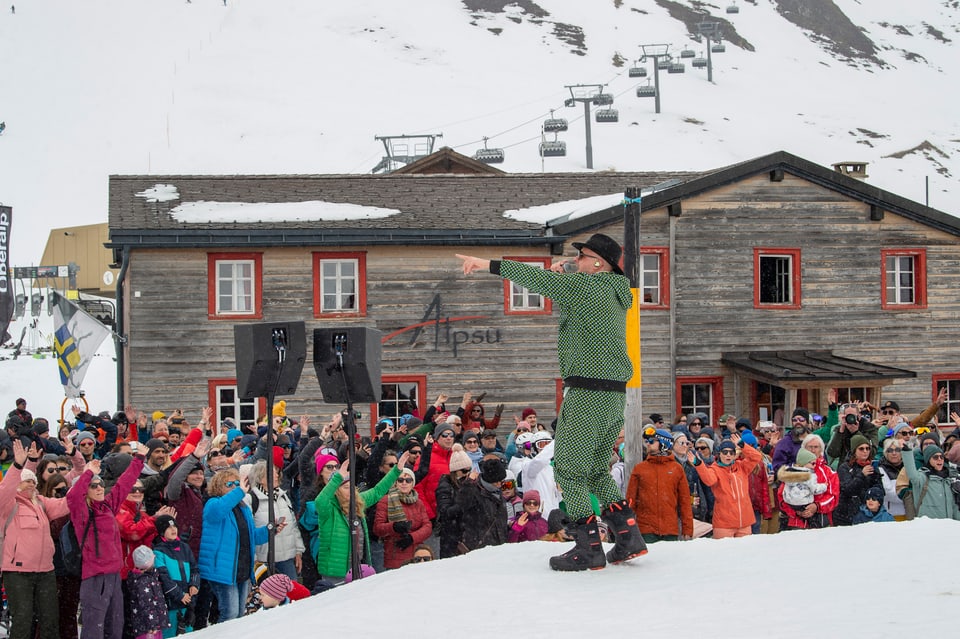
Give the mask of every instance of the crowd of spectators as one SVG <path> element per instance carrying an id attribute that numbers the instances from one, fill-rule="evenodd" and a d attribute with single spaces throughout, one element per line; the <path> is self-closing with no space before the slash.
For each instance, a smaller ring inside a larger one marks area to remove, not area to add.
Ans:
<path id="1" fill-rule="evenodd" d="M 456 408 L 442 394 L 426 410 L 380 419 L 370 437 L 349 437 L 345 414 L 335 414 L 316 428 L 309 417 L 290 418 L 283 400 L 254 424 L 216 423 L 208 406 L 193 425 L 182 411 L 144 413 L 131 407 L 116 413 L 91 414 L 74 406 L 72 423 L 63 423 L 53 435 L 48 420 L 32 416 L 20 398 L 0 434 L 0 522 L 4 522 L 2 575 L 12 638 L 168 637 L 327 590 L 352 579 L 351 547 L 361 556 L 362 577 L 502 543 L 569 540 L 562 499 L 553 476 L 551 430 L 530 407 L 518 413 L 510 430 L 502 428 L 502 404 L 488 418 L 482 400 L 467 393 Z M 944 392 L 913 421 L 901 415 L 896 401 L 877 408 L 863 402 L 838 404 L 833 390 L 825 417 L 796 407 L 787 426 L 725 414 L 713 422 L 705 412 L 681 415 L 668 426 L 660 414 L 651 414 L 642 427 L 643 460 L 630 469 L 624 466 L 622 437 L 611 452 L 610 471 L 635 514 L 646 543 L 710 536 L 717 538 L 927 517 L 959 519 L 960 414 L 951 414 L 958 427 L 944 437 L 934 420 L 945 398 Z M 349 515 L 352 495 L 363 534 L 351 534 Z"/>

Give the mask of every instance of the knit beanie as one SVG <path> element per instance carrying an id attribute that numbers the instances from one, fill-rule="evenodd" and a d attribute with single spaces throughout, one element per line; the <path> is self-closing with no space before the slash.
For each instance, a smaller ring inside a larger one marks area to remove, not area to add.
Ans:
<path id="1" fill-rule="evenodd" d="M 413 415 L 408 413 L 403 415 L 399 418 L 399 422 L 400 426 L 406 426 L 409 432 L 413 430 L 420 427 L 423 423 L 422 419 Z"/>
<path id="2" fill-rule="evenodd" d="M 88 431 L 80 431 L 77 435 L 74 443 L 78 446 L 83 440 L 88 439 L 96 443 L 96 436 L 92 433 Z"/>
<path id="3" fill-rule="evenodd" d="M 323 469 L 325 465 L 329 463 L 333 463 L 339 465 L 339 458 L 333 455 L 327 454 L 321 454 L 316 456 L 316 471 L 318 475 L 322 474 Z"/>
<path id="4" fill-rule="evenodd" d="M 865 496 L 865 500 L 872 500 L 877 501 L 883 503 L 885 495 L 883 488 L 876 486 L 872 486 L 866 491 Z"/>
<path id="5" fill-rule="evenodd" d="M 172 526 L 176 526 L 176 522 L 173 516 L 167 515 L 160 515 L 155 518 L 154 522 L 158 535 L 162 537 L 167 529 Z"/>
<path id="6" fill-rule="evenodd" d="M 450 424 L 445 423 L 436 425 L 433 435 L 435 440 L 440 438 L 441 434 L 447 431 L 455 433 L 454 429 Z"/>
<path id="7" fill-rule="evenodd" d="M 535 489 L 529 489 L 523 493 L 523 501 L 525 502 L 529 500 L 535 500 L 538 504 L 542 503 L 539 491 Z"/>
<path id="8" fill-rule="evenodd" d="M 25 468 L 21 471 L 20 478 L 20 482 L 27 481 L 33 481 L 35 484 L 38 481 L 35 472 L 29 469 Z"/>
<path id="9" fill-rule="evenodd" d="M 521 419 L 526 420 L 526 418 L 532 415 L 536 416 L 537 414 L 535 410 L 531 407 L 528 407 L 522 410 Z"/>
<path id="10" fill-rule="evenodd" d="M 132 558 L 135 567 L 140 570 L 146 570 L 153 567 L 155 558 L 153 550 L 145 545 L 140 545 L 133 551 Z"/>
<path id="11" fill-rule="evenodd" d="M 284 466 L 284 448 L 275 445 L 272 449 L 273 460 L 273 464 L 275 468 L 282 469 Z"/>
<path id="12" fill-rule="evenodd" d="M 730 440 L 723 440 L 720 444 L 718 449 L 719 451 L 726 450 L 732 450 L 736 451 L 736 445 Z"/>
<path id="13" fill-rule="evenodd" d="M 792 414 L 792 417 L 801 416 L 807 421 L 809 422 L 810 418 L 809 411 L 802 407 L 796 407 Z"/>
<path id="14" fill-rule="evenodd" d="M 918 440 L 918 445 L 922 450 L 926 441 L 932 441 L 934 444 L 939 446 L 939 439 L 937 435 L 932 430 L 931 432 L 925 433 L 920 436 Z"/>
<path id="15" fill-rule="evenodd" d="M 453 446 L 449 462 L 449 472 L 452 473 L 459 470 L 468 470 L 472 468 L 472 461 L 463 448 L 462 444 L 456 443 Z"/>
<path id="16" fill-rule="evenodd" d="M 286 404 L 285 400 L 280 400 L 273 405 L 273 417 L 286 417 Z"/>
<path id="17" fill-rule="evenodd" d="M 259 590 L 262 595 L 267 595 L 279 601 L 285 600 L 292 587 L 292 580 L 286 575 L 281 573 L 277 573 L 266 578 L 259 586 Z"/>
<path id="18" fill-rule="evenodd" d="M 857 433 L 850 438 L 851 451 L 855 451 L 859 447 L 863 445 L 869 445 L 870 443 L 868 439 L 864 435 Z"/>
<path id="19" fill-rule="evenodd" d="M 817 458 L 815 454 L 804 448 L 801 448 L 797 453 L 796 458 L 795 465 L 799 467 L 804 467 L 808 464 L 815 462 Z"/>
<path id="20" fill-rule="evenodd" d="M 162 448 L 166 449 L 166 443 L 158 438 L 151 438 L 146 442 L 147 454 L 148 458 L 156 449 Z"/>
<path id="21" fill-rule="evenodd" d="M 405 467 L 400 473 L 400 477 L 408 476 L 416 482 L 416 476 L 413 470 Z"/>
<path id="22" fill-rule="evenodd" d="M 230 444 L 238 437 L 242 437 L 243 433 L 238 429 L 229 429 L 227 432 L 227 443 Z"/>
<path id="23" fill-rule="evenodd" d="M 925 464 L 928 466 L 933 455 L 938 454 L 943 454 L 943 450 L 937 445 L 930 445 L 922 451 L 923 459 Z"/>

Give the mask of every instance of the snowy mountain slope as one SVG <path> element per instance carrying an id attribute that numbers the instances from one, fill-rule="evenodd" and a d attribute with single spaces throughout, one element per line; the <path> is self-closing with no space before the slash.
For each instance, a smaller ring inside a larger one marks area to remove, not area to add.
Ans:
<path id="1" fill-rule="evenodd" d="M 0 201 L 14 207 L 14 264 L 37 263 L 50 227 L 105 221 L 109 173 L 361 173 L 371 171 L 384 153 L 375 135 L 443 133 L 439 142 L 471 156 L 484 142 L 506 150 L 506 171 L 585 171 L 583 108 L 564 108 L 565 85 L 599 83 L 616 96 L 619 123 L 592 125 L 595 170 L 704 170 L 782 149 L 826 165 L 838 161 L 869 161 L 870 183 L 922 202 L 929 176 L 931 206 L 960 215 L 960 118 L 955 110 L 960 9 L 952 0 L 740 1 L 738 14 L 726 14 L 728 0 L 712 3 L 665 0 L 522 0 L 418 0 L 415 6 L 383 0 L 317 3 L 301 0 L 200 0 L 187 3 L 143 0 L 35 0 L 0 15 L 0 117 L 8 126 L 0 141 Z M 639 99 L 627 70 L 641 54 L 640 44 L 662 43 L 703 53 L 705 45 L 691 39 L 696 10 L 707 9 L 727 27 L 726 53 L 714 55 L 714 84 L 688 64 L 684 75 L 661 74 L 662 114 L 654 114 L 653 99 Z M 567 157 L 539 159 L 540 125 L 551 111 L 570 120 Z"/>

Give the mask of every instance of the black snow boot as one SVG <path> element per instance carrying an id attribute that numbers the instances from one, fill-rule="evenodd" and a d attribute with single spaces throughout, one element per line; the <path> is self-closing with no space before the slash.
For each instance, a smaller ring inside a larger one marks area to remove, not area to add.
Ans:
<path id="1" fill-rule="evenodd" d="M 561 555 L 550 558 L 550 565 L 553 570 L 562 571 L 571 571 L 596 570 L 604 568 L 606 564 L 596 516 L 591 514 L 567 527 L 567 531 L 574 537 L 576 544 L 573 548 Z"/>
<path id="2" fill-rule="evenodd" d="M 634 512 L 625 501 L 611 503 L 603 512 L 602 516 L 615 536 L 615 546 L 606 554 L 606 558 L 610 563 L 617 564 L 638 557 L 647 553 L 646 545 L 636 523 L 636 517 Z"/>

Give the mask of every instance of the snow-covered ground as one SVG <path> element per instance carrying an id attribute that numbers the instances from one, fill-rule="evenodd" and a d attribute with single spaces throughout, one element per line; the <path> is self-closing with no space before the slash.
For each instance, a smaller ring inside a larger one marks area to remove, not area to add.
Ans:
<path id="1" fill-rule="evenodd" d="M 585 171 L 583 107 L 563 108 L 567 85 L 598 83 L 615 96 L 619 123 L 592 125 L 595 170 L 700 170 L 723 166 L 782 149 L 825 165 L 841 161 L 868 161 L 871 183 L 923 203 L 926 177 L 930 177 L 930 205 L 960 215 L 960 113 L 957 108 L 958 9 L 938 0 L 835 0 L 878 46 L 886 67 L 847 64 L 830 55 L 779 14 L 771 0 L 739 3 L 739 14 L 725 14 L 726 3 L 717 4 L 713 15 L 729 20 L 756 51 L 747 51 L 730 44 L 715 57 L 714 84 L 688 64 L 684 75 L 661 74 L 662 114 L 654 114 L 653 100 L 634 96 L 640 81 L 627 76 L 644 43 L 670 43 L 674 52 L 688 45 L 701 55 L 704 45 L 691 42 L 684 26 L 653 0 L 537 1 L 550 15 L 540 23 L 514 5 L 505 13 L 469 13 L 458 0 L 417 0 L 416 6 L 392 0 L 227 0 L 159 2 L 155 0 L 30 0 L 0 12 L 0 119 L 8 125 L 0 140 L 0 201 L 14 207 L 13 265 L 37 264 L 50 228 L 106 221 L 109 174 L 297 174 L 369 172 L 384 154 L 376 135 L 442 133 L 441 143 L 470 156 L 484 144 L 506 150 L 505 171 Z M 551 111 L 570 120 L 566 158 L 539 159 L 540 125 Z M 586 51 L 580 56 L 555 36 L 553 22 L 582 26 Z M 926 142 L 936 147 L 891 157 Z"/>

